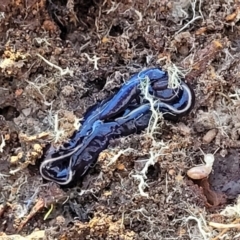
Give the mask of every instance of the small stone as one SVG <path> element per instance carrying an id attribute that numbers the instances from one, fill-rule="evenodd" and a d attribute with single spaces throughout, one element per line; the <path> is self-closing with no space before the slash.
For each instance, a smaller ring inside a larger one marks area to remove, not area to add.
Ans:
<path id="1" fill-rule="evenodd" d="M 23 113 L 25 117 L 29 116 L 31 112 L 31 108 L 24 108 L 26 109 L 22 109 L 22 113 Z"/>
<path id="2" fill-rule="evenodd" d="M 120 170 L 124 170 L 125 168 L 124 164 L 120 163 L 117 165 L 117 169 Z"/>
<path id="3" fill-rule="evenodd" d="M 42 148 L 40 144 L 34 144 L 33 148 L 36 152 L 41 153 L 42 152 Z"/>
<path id="4" fill-rule="evenodd" d="M 187 56 L 189 53 L 189 48 L 187 46 L 183 45 L 178 48 L 178 52 L 183 56 Z"/>
<path id="5" fill-rule="evenodd" d="M 17 156 L 11 156 L 10 161 L 11 164 L 15 164 L 18 163 L 19 159 L 19 157 Z"/>
<path id="6" fill-rule="evenodd" d="M 173 175 L 177 174 L 176 173 L 174 169 L 170 169 L 168 173 L 169 173 L 169 175 L 173 176 Z"/>
<path id="7" fill-rule="evenodd" d="M 212 129 L 210 130 L 205 134 L 203 138 L 203 142 L 207 144 L 208 143 L 212 142 L 212 140 L 216 137 L 217 133 L 217 129 Z"/>

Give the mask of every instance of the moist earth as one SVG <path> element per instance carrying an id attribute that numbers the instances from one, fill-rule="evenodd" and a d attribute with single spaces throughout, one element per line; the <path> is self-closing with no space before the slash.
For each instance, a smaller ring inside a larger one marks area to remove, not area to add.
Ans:
<path id="1" fill-rule="evenodd" d="M 220 239 L 221 229 L 213 227 L 210 222 L 231 223 L 240 217 L 227 217 L 219 214 L 225 207 L 235 204 L 240 190 L 239 161 L 240 133 L 239 29 L 240 3 L 236 0 L 209 1 L 195 0 L 168 1 L 64 0 L 0 0 L 0 189 L 0 239 L 14 239 L 20 236 L 24 239 L 142 239 Z M 48 145 L 52 144 L 57 147 L 69 139 L 79 126 L 79 122 L 88 108 L 114 94 L 131 75 L 149 67 L 160 67 L 171 75 L 176 75 L 186 80 L 193 87 L 196 97 L 195 106 L 191 113 L 175 122 L 160 119 L 156 135 L 149 136 L 148 131 L 111 141 L 110 146 L 100 154 L 97 164 L 93 166 L 84 178 L 79 180 L 74 186 L 62 188 L 54 183 L 43 181 L 39 171 L 39 165 Z M 206 154 L 215 152 L 213 170 L 208 178 L 198 181 L 191 180 L 186 174 L 189 168 L 205 163 L 202 151 Z M 236 228 L 227 229 L 223 239 L 232 239 L 237 235 Z"/>

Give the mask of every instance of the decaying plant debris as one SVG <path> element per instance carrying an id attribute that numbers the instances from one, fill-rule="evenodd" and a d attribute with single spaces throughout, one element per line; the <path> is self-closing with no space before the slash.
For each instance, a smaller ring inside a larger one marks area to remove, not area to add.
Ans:
<path id="1" fill-rule="evenodd" d="M 239 35 L 240 2 L 236 0 L 209 1 L 199 0 L 164 1 L 68 0 L 2 0 L 0 6 L 0 190 L 0 239 L 20 238 L 27 239 L 81 239 L 220 239 L 238 239 L 239 218 L 240 168 L 239 170 L 240 126 Z M 113 94 L 130 75 L 144 68 L 158 65 L 173 75 L 184 76 L 193 87 L 196 94 L 196 104 L 193 112 L 178 123 L 165 121 L 158 125 L 158 134 L 152 139 L 148 129 L 145 133 L 114 140 L 109 148 L 101 153 L 97 164 L 78 185 L 72 188 L 62 189 L 52 183 L 43 182 L 38 170 L 39 161 L 48 143 L 57 145 L 67 140 L 78 127 L 79 120 L 89 106 Z M 212 172 L 208 178 L 200 181 L 191 181 L 186 175 L 187 170 L 202 163 L 202 155 L 200 148 L 206 153 L 212 153 L 219 148 L 216 154 Z"/>

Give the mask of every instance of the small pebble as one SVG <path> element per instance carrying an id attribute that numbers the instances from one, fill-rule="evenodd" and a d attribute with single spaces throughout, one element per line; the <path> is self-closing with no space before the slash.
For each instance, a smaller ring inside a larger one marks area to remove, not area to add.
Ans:
<path id="1" fill-rule="evenodd" d="M 227 153 L 228 155 L 228 150 L 226 149 L 222 149 L 220 152 L 221 157 L 226 157 Z"/>
<path id="2" fill-rule="evenodd" d="M 189 48 L 185 45 L 183 45 L 178 48 L 178 52 L 183 56 L 187 56 L 189 53 Z"/>
<path id="3" fill-rule="evenodd" d="M 11 164 L 17 164 L 19 160 L 19 157 L 17 156 L 11 156 L 10 161 Z"/>
<path id="4" fill-rule="evenodd" d="M 31 108 L 24 108 L 26 109 L 22 109 L 22 113 L 23 113 L 25 117 L 29 116 L 31 112 Z"/>
<path id="5" fill-rule="evenodd" d="M 214 137 L 215 138 L 217 134 L 217 129 L 212 129 L 210 130 L 205 134 L 203 138 L 203 142 L 207 144 L 213 141 Z"/>

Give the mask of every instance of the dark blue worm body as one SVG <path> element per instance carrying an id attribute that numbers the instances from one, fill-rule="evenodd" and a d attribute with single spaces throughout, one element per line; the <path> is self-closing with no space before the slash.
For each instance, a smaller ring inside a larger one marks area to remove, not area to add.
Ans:
<path id="1" fill-rule="evenodd" d="M 80 131 L 77 131 L 70 141 L 64 144 L 62 148 L 65 150 L 74 148 L 82 137 L 86 137 L 90 133 L 92 126 L 96 120 L 106 120 L 117 115 L 119 113 L 127 109 L 129 105 L 134 99 L 138 98 L 141 92 L 139 88 L 140 81 L 148 77 L 151 83 L 159 81 L 164 82 L 162 81 L 168 82 L 167 74 L 160 69 L 156 68 L 152 68 L 140 72 L 132 76 L 120 89 L 110 100 L 99 103 L 89 108 L 84 116 L 84 119 Z"/>
<path id="2" fill-rule="evenodd" d="M 42 174 L 45 178 L 56 182 L 62 185 L 68 184 L 73 180 L 73 176 L 82 177 L 92 164 L 97 160 L 98 156 L 102 150 L 106 149 L 111 139 L 139 132 L 147 127 L 151 114 L 149 104 L 145 104 L 136 109 L 125 116 L 117 119 L 115 121 L 103 123 L 100 119 L 95 122 L 94 130 L 89 135 L 86 139 L 82 139 L 82 141 L 73 151 L 67 152 L 61 150 L 51 154 L 51 158 L 44 160 L 43 164 L 40 169 Z M 65 153 L 65 155 L 59 152 Z"/>
<path id="3" fill-rule="evenodd" d="M 158 100 L 155 107 L 163 113 L 164 118 L 168 119 L 175 120 L 182 116 L 187 114 L 192 108 L 194 104 L 194 94 L 190 87 L 185 83 L 181 82 L 178 88 L 172 89 L 168 88 L 168 78 L 167 73 L 157 68 L 152 68 L 143 71 L 131 77 L 129 81 L 123 85 L 117 93 L 109 100 L 97 104 L 89 109 L 85 115 L 81 128 L 75 133 L 71 140 L 58 149 L 51 147 L 48 151 L 40 167 L 40 171 L 43 178 L 56 182 L 62 185 L 66 185 L 75 179 L 84 175 L 91 165 L 95 163 L 101 151 L 107 148 L 110 140 L 116 138 L 129 135 L 135 133 L 139 133 L 147 127 L 151 116 L 150 104 L 144 100 L 141 104 L 138 100 L 141 90 L 139 89 L 140 81 L 148 77 L 150 81 L 149 92 Z"/>
<path id="4" fill-rule="evenodd" d="M 141 91 L 140 91 L 139 87 L 140 81 L 145 79 L 147 77 L 149 78 L 150 82 L 151 83 L 166 78 L 166 73 L 161 70 L 157 68 L 151 68 L 153 69 L 148 69 L 132 76 L 127 83 L 124 84 L 120 90 L 116 94 L 103 108 L 100 114 L 100 119 L 104 120 L 113 116 L 114 116 L 128 107 L 129 104 L 132 100 L 137 98 Z"/>

